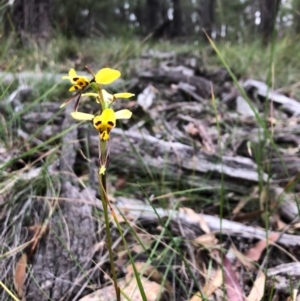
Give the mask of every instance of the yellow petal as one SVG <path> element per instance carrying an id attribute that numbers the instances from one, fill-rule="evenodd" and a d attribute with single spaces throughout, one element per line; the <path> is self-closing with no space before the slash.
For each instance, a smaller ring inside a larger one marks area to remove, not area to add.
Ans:
<path id="1" fill-rule="evenodd" d="M 101 84 L 109 84 L 113 82 L 121 76 L 121 75 L 120 71 L 114 69 L 108 68 L 103 68 L 95 75 L 95 79 L 96 83 Z"/>
<path id="2" fill-rule="evenodd" d="M 62 76 L 62 79 L 67 79 L 71 81 L 72 81 L 72 78 L 77 76 L 76 71 L 72 68 L 70 69 L 68 74 L 70 75 L 66 76 Z"/>
<path id="3" fill-rule="evenodd" d="M 88 77 L 84 76 L 77 75 L 76 71 L 72 68 L 69 71 L 68 76 L 62 76 L 62 79 L 66 79 L 70 80 L 72 84 L 78 83 L 78 81 L 80 81 L 84 83 L 84 84 L 89 83 L 89 81 Z M 75 81 L 72 79 L 76 78 L 77 80 Z"/>
<path id="4" fill-rule="evenodd" d="M 107 123 L 112 122 L 113 124 L 112 126 L 114 127 L 116 123 L 116 119 L 117 119 L 115 115 L 115 111 L 114 113 L 113 109 L 109 108 L 107 109 L 105 109 L 100 116 L 102 118 L 100 119 L 103 123 L 104 124 L 109 124 Z"/>
<path id="5" fill-rule="evenodd" d="M 98 94 L 96 93 L 89 92 L 87 93 L 83 93 L 82 96 L 89 96 L 97 98 L 98 96 Z"/>
<path id="6" fill-rule="evenodd" d="M 75 85 L 71 87 L 70 87 L 69 91 L 72 92 L 73 91 L 77 91 L 79 89 L 74 88 L 78 86 Z"/>
<path id="7" fill-rule="evenodd" d="M 122 109 L 124 110 L 120 110 L 116 112 L 115 113 L 115 118 L 118 119 L 127 119 L 131 118 L 132 114 L 132 112 L 127 109 Z"/>
<path id="8" fill-rule="evenodd" d="M 115 98 L 129 98 L 135 95 L 135 94 L 130 93 L 126 92 L 122 92 L 124 93 L 117 93 L 113 95 Z"/>
<path id="9" fill-rule="evenodd" d="M 72 112 L 71 115 L 73 118 L 80 121 L 93 120 L 94 116 L 95 115 L 85 113 L 77 112 Z"/>
<path id="10" fill-rule="evenodd" d="M 77 73 L 76 72 L 72 67 L 69 71 L 69 77 L 77 77 Z"/>

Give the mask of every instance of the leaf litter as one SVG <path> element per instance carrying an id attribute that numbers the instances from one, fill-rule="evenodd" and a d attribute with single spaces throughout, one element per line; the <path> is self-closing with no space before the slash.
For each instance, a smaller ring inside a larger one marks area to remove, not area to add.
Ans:
<path id="1" fill-rule="evenodd" d="M 224 69 L 213 71 L 191 67 L 190 60 L 201 62 L 199 57 L 172 57 L 172 62 L 165 61 L 167 55 L 147 69 L 135 68 L 133 81 L 129 82 L 130 90 L 140 96 L 138 101 L 121 101 L 119 106 L 131 108 L 135 118 L 122 124 L 131 148 L 124 145 L 123 132 L 117 130 L 112 136 L 111 165 L 116 177 L 109 179 L 115 193 L 113 205 L 119 220 L 126 229 L 126 238 L 149 300 L 219 300 L 226 299 L 255 301 L 268 296 L 268 300 L 295 300 L 295 292 L 290 287 L 297 289 L 300 273 L 298 248 L 300 241 L 298 230 L 299 161 L 298 150 L 300 139 L 298 133 L 299 121 L 293 117 L 300 109 L 299 101 L 271 90 L 269 94 L 265 84 L 251 79 L 241 83 L 257 114 L 263 119 L 266 99 L 274 101 L 273 118 L 266 120 L 265 128 L 258 126 L 253 112 L 228 76 L 223 77 Z M 39 104 L 29 113 L 25 110 L 20 115 L 21 124 L 5 128 L 5 133 L 13 137 L 10 142 L 1 146 L 0 229 L 1 255 L 0 280 L 8 285 L 13 278 L 16 294 L 24 298 L 34 284 L 30 280 L 33 276 L 44 285 L 39 275 L 35 275 L 35 258 L 44 256 L 48 241 L 52 240 L 65 252 L 72 223 L 69 217 L 58 219 L 67 226 L 64 231 L 66 241 L 58 241 L 52 229 L 61 208 L 77 213 L 75 205 L 85 204 L 81 210 L 92 206 L 95 210 L 93 217 L 87 213 L 87 218 L 92 218 L 96 231 L 90 234 L 93 238 L 85 247 L 89 252 L 83 256 L 80 248 L 73 256 L 89 273 L 88 279 L 82 275 L 73 274 L 60 297 L 92 301 L 111 290 L 106 248 L 102 243 L 105 239 L 105 231 L 96 210 L 101 209 L 93 179 L 93 160 L 96 156 L 96 145 L 84 135 L 88 125 L 81 125 L 68 143 L 74 144 L 72 160 L 57 146 L 57 142 L 65 143 L 61 134 L 65 111 L 58 111 L 59 103 L 52 101 Z M 132 273 L 129 259 L 120 255 L 122 259 L 118 267 L 118 276 L 126 294 L 134 300 L 140 300 L 134 279 L 125 287 Z M 0 105 L 1 123 L 9 116 L 8 106 L 19 108 L 21 96 L 23 106 L 31 100 L 27 85 L 25 94 L 19 89 L 9 101 Z M 61 155 L 71 165 L 73 172 L 56 168 Z M 123 254 L 124 248 L 115 230 L 115 254 Z M 85 186 L 90 186 L 88 196 L 81 198 L 70 197 L 76 190 L 79 194 Z M 217 115 L 211 105 L 211 86 L 217 103 Z M 55 274 L 47 280 L 51 286 L 63 274 Z M 148 176 L 146 183 L 142 181 L 143 193 L 135 182 Z M 55 191 L 69 196 L 59 201 Z M 163 180 L 164 190 L 155 183 L 155 179 Z M 63 188 L 60 182 L 65 180 L 73 184 Z M 36 231 L 32 239 L 27 231 L 30 227 Z M 149 207 L 145 194 L 151 196 L 153 201 Z M 51 299 L 63 284 L 57 283 Z M 85 102 L 86 109 L 92 111 L 92 104 Z M 1 292 L 0 300 L 5 300 L 7 293 Z M 85 152 L 84 145 L 88 145 L 90 156 Z M 184 199 L 184 207 L 177 209 Z M 266 130 L 273 135 L 265 135 Z M 42 154 L 47 154 L 46 162 Z M 28 171 L 23 166 L 31 166 Z M 123 214 L 129 223 L 124 222 Z M 11 177 L 15 173 L 19 178 Z M 182 195 L 176 195 L 182 189 Z M 71 177 L 66 178 L 66 171 Z M 94 248 L 101 243 L 101 248 Z"/>

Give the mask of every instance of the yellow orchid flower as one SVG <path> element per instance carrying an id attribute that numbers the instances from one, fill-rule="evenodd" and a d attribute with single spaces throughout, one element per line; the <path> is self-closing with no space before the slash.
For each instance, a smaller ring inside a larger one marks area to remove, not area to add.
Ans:
<path id="1" fill-rule="evenodd" d="M 90 83 L 90 80 L 85 76 L 76 75 L 78 74 L 76 72 L 72 67 L 69 71 L 69 75 L 67 76 L 62 76 L 62 79 L 66 79 L 71 81 L 70 82 L 74 85 L 70 87 L 69 91 L 75 91 L 82 90 L 87 87 Z"/>
<path id="2" fill-rule="evenodd" d="M 126 99 L 131 97 L 135 95 L 136 94 L 128 93 L 130 92 L 125 92 L 113 94 L 108 93 L 105 89 L 101 89 L 103 97 L 105 103 L 111 104 L 115 99 L 120 98 L 124 98 Z M 96 98 L 97 103 L 99 103 L 99 95 L 96 93 L 88 92 L 90 93 L 85 93 L 81 95 L 84 96 L 91 96 Z"/>
<path id="3" fill-rule="evenodd" d="M 97 74 L 95 76 L 95 81 L 96 83 L 105 85 L 110 84 L 116 80 L 121 76 L 121 72 L 117 70 L 109 68 L 104 68 L 100 70 L 99 70 Z"/>
<path id="4" fill-rule="evenodd" d="M 126 109 L 121 110 L 114 112 L 114 110 L 110 108 L 103 110 L 104 111 L 100 114 L 102 115 L 93 116 L 95 115 L 79 112 L 72 112 L 71 115 L 74 119 L 82 121 L 91 120 L 92 120 L 94 126 L 99 132 L 100 139 L 105 141 L 109 139 L 109 135 L 111 131 L 116 125 L 116 120 L 119 119 L 127 119 L 131 118 L 132 114 L 132 112 Z"/>
<path id="5" fill-rule="evenodd" d="M 89 80 L 88 77 L 79 75 L 76 72 L 72 67 L 67 76 L 62 76 L 62 79 L 66 79 L 70 81 L 73 85 L 69 89 L 70 92 L 77 91 L 77 93 L 65 101 L 60 107 L 61 108 L 66 105 L 74 99 L 77 98 L 74 108 L 74 111 L 78 111 L 77 110 L 82 93 L 88 89 L 92 83 L 96 83 L 100 85 L 102 84 L 106 85 L 111 83 L 120 77 L 121 75 L 120 71 L 110 68 L 106 68 L 100 69 L 95 76 L 92 71 L 88 69 L 94 76 L 93 80 Z M 106 103 L 108 105 L 114 101 L 114 97 L 110 94 L 105 91 L 105 95 L 104 98 L 107 99 Z M 128 93 L 117 93 L 118 97 L 127 98 L 131 97 L 134 94 Z M 98 103 L 100 101 L 99 96 L 96 98 Z"/>

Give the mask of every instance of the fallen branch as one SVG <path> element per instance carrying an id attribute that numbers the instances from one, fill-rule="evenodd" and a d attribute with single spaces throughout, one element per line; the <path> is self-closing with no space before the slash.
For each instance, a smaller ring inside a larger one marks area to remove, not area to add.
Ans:
<path id="1" fill-rule="evenodd" d="M 189 227 L 195 226 L 200 228 L 199 221 L 191 219 L 189 215 L 184 212 L 180 212 L 175 210 L 168 210 L 160 208 L 153 209 L 153 207 L 137 200 L 122 198 L 124 197 L 117 197 L 114 205 L 116 209 L 121 211 L 125 215 L 127 214 L 135 218 L 151 220 L 149 222 L 159 222 L 158 216 L 162 219 L 170 216 L 174 222 L 178 222 L 180 220 Z M 225 219 L 221 219 L 216 216 L 201 214 L 201 218 L 205 220 L 210 231 L 224 235 L 252 239 L 264 239 L 275 232 L 256 227 L 243 225 L 243 224 Z M 287 234 L 278 233 L 279 237 L 277 243 L 287 246 L 300 246 L 300 236 Z M 188 239 L 193 239 L 193 237 L 188 237 Z M 198 234 L 195 233 L 195 239 Z"/>
<path id="2" fill-rule="evenodd" d="M 161 140 L 149 135 L 141 134 L 137 132 L 124 132 L 119 129 L 114 129 L 110 143 L 114 146 L 110 150 L 110 165 L 119 171 L 153 177 L 163 173 L 166 179 L 177 181 L 187 184 L 193 187 L 208 187 L 208 190 L 221 188 L 221 181 L 223 173 L 224 186 L 225 191 L 233 191 L 242 194 L 247 194 L 260 180 L 257 170 L 257 166 L 251 159 L 237 156 L 221 156 L 214 154 L 208 154 L 193 147 L 176 142 L 172 142 Z M 98 136 L 92 135 L 90 139 L 90 151 L 93 156 L 98 156 Z M 263 173 L 261 176 L 265 182 L 267 179 L 267 175 Z"/>

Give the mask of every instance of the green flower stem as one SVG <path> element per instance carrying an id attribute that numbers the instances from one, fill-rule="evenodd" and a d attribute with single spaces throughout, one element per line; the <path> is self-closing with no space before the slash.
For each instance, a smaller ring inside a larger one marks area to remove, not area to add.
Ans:
<path id="1" fill-rule="evenodd" d="M 100 103 L 102 111 L 106 108 L 106 106 L 103 95 L 102 90 L 100 85 L 97 85 L 99 98 L 100 99 Z"/>
<path id="2" fill-rule="evenodd" d="M 109 201 L 107 197 L 106 190 L 106 175 L 104 174 L 100 174 L 100 167 L 99 170 L 98 175 L 99 183 L 99 187 L 103 209 L 104 214 L 105 222 L 107 237 L 107 246 L 109 253 L 110 263 L 111 267 L 111 271 L 115 289 L 116 293 L 117 301 L 120 301 L 120 289 L 118 286 L 116 274 L 115 269 L 113 254 L 112 245 L 112 240 L 110 230 L 109 218 L 108 213 L 108 203 Z M 106 141 L 100 141 L 100 162 L 105 162 L 106 154 Z"/>
<path id="3" fill-rule="evenodd" d="M 143 301 L 147 301 L 147 299 L 141 280 L 140 275 L 135 265 L 134 260 L 131 254 L 131 252 L 129 248 L 123 233 L 122 229 L 118 220 L 115 214 L 113 214 L 113 217 L 120 235 L 124 244 L 125 247 L 131 263 L 132 265 L 136 281 L 137 281 L 137 285 L 141 294 L 142 299 Z M 123 291 L 122 294 L 124 295 Z"/>

